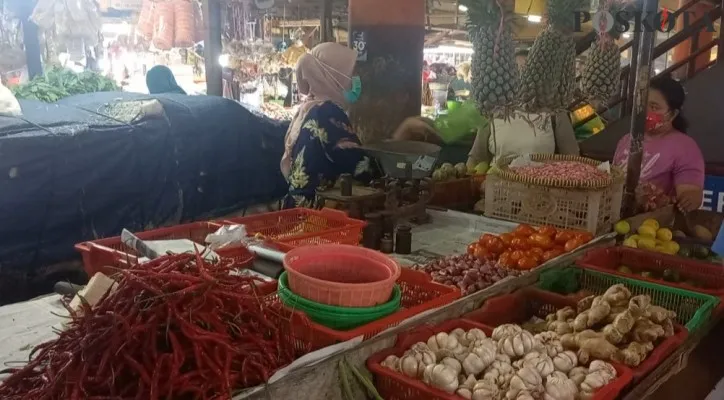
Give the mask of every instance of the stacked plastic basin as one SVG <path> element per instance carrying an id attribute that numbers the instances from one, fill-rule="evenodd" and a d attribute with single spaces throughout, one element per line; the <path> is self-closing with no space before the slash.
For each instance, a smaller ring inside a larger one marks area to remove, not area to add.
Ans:
<path id="1" fill-rule="evenodd" d="M 401 289 L 396 283 L 401 273 L 400 267 L 392 258 L 375 251 L 351 245 L 327 244 L 296 248 L 287 253 L 284 260 L 285 271 L 279 281 L 278 296 L 287 307 L 304 312 L 312 321 L 336 330 L 348 330 L 384 317 L 398 311 L 401 303 Z"/>

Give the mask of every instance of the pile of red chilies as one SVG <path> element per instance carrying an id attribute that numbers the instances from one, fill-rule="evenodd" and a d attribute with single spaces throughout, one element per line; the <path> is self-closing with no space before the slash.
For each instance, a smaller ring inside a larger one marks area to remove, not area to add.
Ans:
<path id="1" fill-rule="evenodd" d="M 39 345 L 31 351 L 30 362 L 24 368 L 4 370 L 2 374 L 9 374 L 0 385 L 0 400 L 19 400 L 184 399 L 231 399 L 234 390 L 262 384 L 278 369 L 292 362 L 297 355 L 288 329 L 272 315 L 282 316 L 263 301 L 264 284 L 251 277 L 234 276 L 228 273 L 237 267 L 230 258 L 213 264 L 196 255 L 183 254 L 163 257 L 119 272 L 117 289 L 106 294 L 94 308 L 84 305 L 82 312 L 73 313 L 67 327 L 55 340 Z"/>

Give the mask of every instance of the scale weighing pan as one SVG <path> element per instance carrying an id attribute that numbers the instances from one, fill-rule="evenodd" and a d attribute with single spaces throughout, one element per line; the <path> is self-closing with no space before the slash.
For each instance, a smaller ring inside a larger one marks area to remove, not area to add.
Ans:
<path id="1" fill-rule="evenodd" d="M 421 179 L 430 176 L 436 163 L 440 153 L 441 147 L 434 144 L 417 141 L 387 141 L 379 143 L 367 145 L 362 147 L 368 154 L 378 160 L 385 174 L 391 178 L 402 179 Z"/>

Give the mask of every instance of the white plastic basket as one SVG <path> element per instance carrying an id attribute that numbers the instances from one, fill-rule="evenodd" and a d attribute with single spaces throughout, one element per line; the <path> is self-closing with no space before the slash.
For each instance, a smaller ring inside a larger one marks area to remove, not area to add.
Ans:
<path id="1" fill-rule="evenodd" d="M 603 189 L 568 189 L 549 187 L 508 180 L 494 174 L 489 174 L 485 182 L 485 202 L 484 215 L 488 217 L 535 225 L 548 225 L 560 228 L 587 231 L 597 235 L 610 231 L 613 224 L 619 220 L 624 184 L 623 180 L 615 180 L 613 184 Z"/>

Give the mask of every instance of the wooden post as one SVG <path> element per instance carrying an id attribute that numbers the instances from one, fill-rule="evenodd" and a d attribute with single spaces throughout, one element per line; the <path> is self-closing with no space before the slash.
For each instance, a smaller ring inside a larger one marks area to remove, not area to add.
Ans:
<path id="1" fill-rule="evenodd" d="M 222 50 L 222 44 L 221 40 L 222 32 L 221 5 L 220 0 L 203 0 L 203 12 L 206 25 L 206 32 L 204 46 L 205 69 L 207 88 L 207 95 L 223 96 L 222 69 L 219 60 Z"/>
<path id="2" fill-rule="evenodd" d="M 652 65 L 652 54 L 654 49 L 656 32 L 645 28 L 640 34 L 638 42 L 638 50 L 633 87 L 634 87 L 630 126 L 631 138 L 627 168 L 627 173 L 623 199 L 623 217 L 630 217 L 636 213 L 636 202 L 635 191 L 638 186 L 643 155 L 643 144 L 648 98 L 648 89 L 651 76 Z M 644 0 L 642 10 L 658 10 L 658 0 Z"/>
<path id="3" fill-rule="evenodd" d="M 321 26 L 321 42 L 334 42 L 335 40 L 333 31 L 332 20 L 332 9 L 333 7 L 332 0 L 324 0 L 322 5 Z"/>

